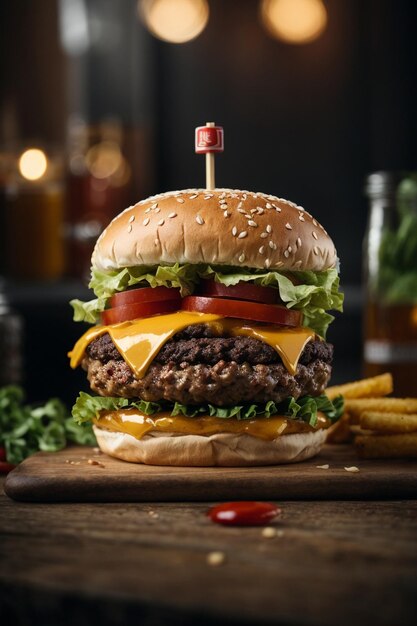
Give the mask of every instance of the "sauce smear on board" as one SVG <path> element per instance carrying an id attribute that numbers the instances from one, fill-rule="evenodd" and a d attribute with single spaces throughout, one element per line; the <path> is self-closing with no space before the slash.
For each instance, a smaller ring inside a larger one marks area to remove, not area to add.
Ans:
<path id="1" fill-rule="evenodd" d="M 244 526 L 259 526 L 266 525 L 271 522 L 274 518 L 281 514 L 281 509 L 272 503 L 248 501 L 227 502 L 213 507 L 207 513 L 212 521 L 223 525 Z"/>

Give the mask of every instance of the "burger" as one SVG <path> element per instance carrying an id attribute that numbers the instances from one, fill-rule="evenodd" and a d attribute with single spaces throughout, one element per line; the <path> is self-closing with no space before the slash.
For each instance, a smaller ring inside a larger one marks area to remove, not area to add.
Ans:
<path id="1" fill-rule="evenodd" d="M 91 420 L 100 450 L 122 460 L 157 465 L 198 466 L 229 466 L 270 465 L 304 460 L 318 453 L 325 440 L 326 430 L 342 413 L 342 398 L 332 402 L 324 395 L 332 370 L 333 346 L 325 341 L 326 331 L 333 318 L 327 311 L 341 310 L 343 297 L 339 290 L 338 261 L 334 244 L 324 228 L 303 208 L 287 200 L 262 193 L 225 189 L 192 189 L 156 195 L 126 209 L 111 222 L 98 239 L 92 256 L 91 285 L 97 298 L 89 302 L 73 301 L 74 319 L 94 324 L 78 341 L 70 354 L 72 368 L 83 366 L 94 395 L 81 392 L 75 404 L 72 417 L 80 424 Z"/>

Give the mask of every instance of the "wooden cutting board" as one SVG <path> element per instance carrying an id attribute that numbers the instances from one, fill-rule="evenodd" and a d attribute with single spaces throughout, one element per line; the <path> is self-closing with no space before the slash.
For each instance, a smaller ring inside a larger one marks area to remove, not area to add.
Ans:
<path id="1" fill-rule="evenodd" d="M 246 468 L 198 468 L 151 466 L 127 463 L 99 454 L 90 447 L 72 447 L 57 453 L 39 453 L 27 459 L 8 475 L 5 486 L 6 494 L 16 500 L 32 502 L 122 502 L 197 501 L 275 499 L 358 499 L 417 498 L 417 461 L 397 460 L 359 460 L 351 446 L 333 446 L 327 445 L 318 457 L 301 463 L 277 466 Z M 360 471 L 356 473 L 347 472 L 344 467 L 357 466 Z M 329 469 L 321 469 L 316 466 L 329 464 Z"/>

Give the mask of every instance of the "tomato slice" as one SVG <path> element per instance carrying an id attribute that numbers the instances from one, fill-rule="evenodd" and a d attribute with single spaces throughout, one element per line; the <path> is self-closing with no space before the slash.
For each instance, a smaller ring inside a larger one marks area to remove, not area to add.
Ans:
<path id="1" fill-rule="evenodd" d="M 105 325 L 110 325 L 145 317 L 149 317 L 153 315 L 173 312 L 181 309 L 181 298 L 158 301 L 154 302 L 134 303 L 108 309 L 102 312 L 101 317 L 102 323 Z"/>
<path id="2" fill-rule="evenodd" d="M 235 285 L 227 286 L 212 280 L 204 280 L 201 285 L 201 295 L 254 301 L 258 303 L 275 304 L 282 304 L 278 289 L 270 287 L 265 287 L 242 281 Z"/>
<path id="3" fill-rule="evenodd" d="M 188 296 L 182 299 L 182 309 L 188 311 L 193 311 L 216 314 L 231 317 L 287 326 L 300 326 L 302 317 L 302 312 L 288 309 L 284 306 L 266 304 L 220 298 L 203 297 L 195 296 Z"/>
<path id="4" fill-rule="evenodd" d="M 180 298 L 180 289 L 161 286 L 160 287 L 156 287 L 129 289 L 125 291 L 116 293 L 111 297 L 110 302 L 111 308 L 116 307 L 123 306 L 128 304 L 152 302 L 164 300 L 171 300 L 175 298 Z"/>
<path id="5" fill-rule="evenodd" d="M 16 466 L 16 465 L 4 461 L 0 461 L 0 474 L 6 474 L 13 470 Z"/>

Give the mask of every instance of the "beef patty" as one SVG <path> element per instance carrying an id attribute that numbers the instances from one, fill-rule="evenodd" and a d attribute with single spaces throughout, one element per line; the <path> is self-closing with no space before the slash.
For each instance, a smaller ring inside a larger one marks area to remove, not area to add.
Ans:
<path id="1" fill-rule="evenodd" d="M 232 405 L 243 402 L 265 402 L 269 400 L 280 402 L 289 396 L 318 395 L 323 392 L 330 378 L 333 346 L 323 341 L 309 341 L 301 355 L 295 377 L 287 371 L 276 351 L 268 345 L 259 340 L 246 337 L 218 337 L 207 324 L 189 326 L 169 340 L 155 358 L 143 379 L 137 379 L 114 345 L 108 333 L 96 339 L 88 347 L 82 365 L 87 370 L 91 388 L 100 395 L 130 398 L 141 398 L 148 401 L 167 401 L 191 404 L 211 403 L 220 406 Z"/>
<path id="2" fill-rule="evenodd" d="M 164 345 L 156 356 L 154 362 L 163 364 L 170 363 L 180 364 L 184 363 L 214 365 L 221 360 L 239 363 L 262 364 L 268 364 L 281 363 L 281 357 L 271 346 L 259 340 L 244 336 L 230 337 L 220 337 L 214 334 L 209 325 L 201 324 L 188 327 L 176 335 Z M 110 335 L 106 333 L 93 341 L 87 348 L 87 355 L 93 359 L 106 363 L 111 360 L 122 361 L 122 357 L 113 343 Z M 305 347 L 299 361 L 302 364 L 306 365 L 317 359 L 331 365 L 333 356 L 333 345 L 322 341 L 310 341 Z"/>

